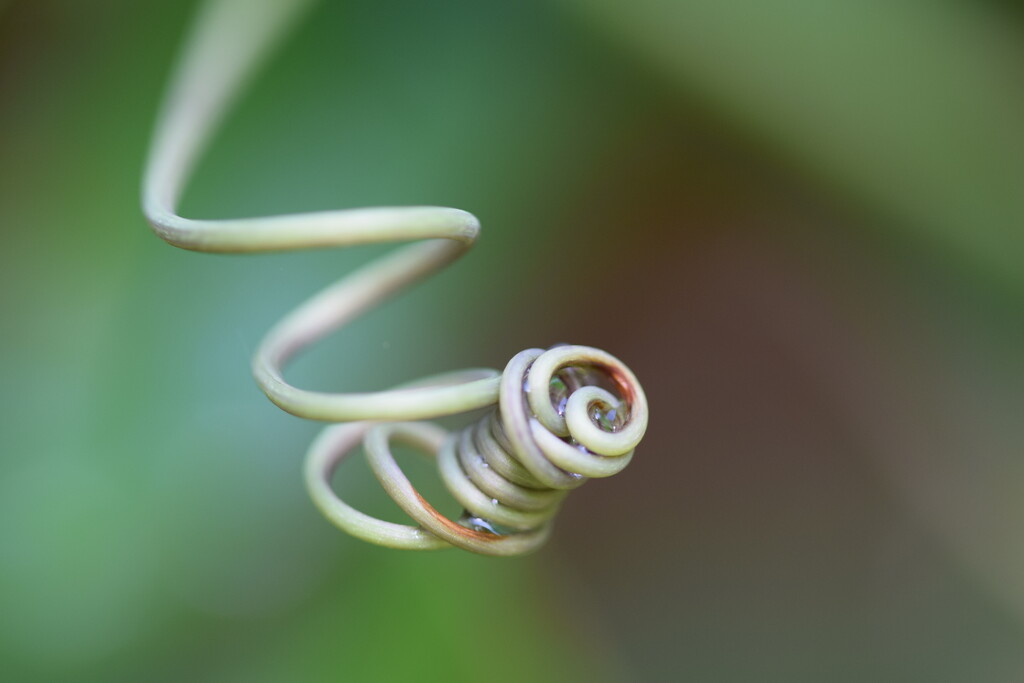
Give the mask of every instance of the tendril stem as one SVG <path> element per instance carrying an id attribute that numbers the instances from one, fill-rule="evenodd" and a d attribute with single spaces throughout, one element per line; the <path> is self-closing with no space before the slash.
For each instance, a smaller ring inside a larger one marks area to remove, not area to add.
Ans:
<path id="1" fill-rule="evenodd" d="M 204 7 L 185 48 L 156 127 L 143 184 L 143 210 L 155 233 L 172 245 L 195 251 L 241 253 L 351 246 L 372 243 L 412 242 L 345 276 L 295 309 L 268 332 L 252 360 L 255 379 L 269 398 L 288 413 L 314 420 L 353 423 L 328 427 L 307 453 L 306 480 L 313 500 L 333 523 L 363 540 L 398 548 L 430 549 L 457 545 L 476 552 L 500 555 L 518 554 L 536 548 L 550 534 L 550 523 L 567 490 L 580 485 L 586 476 L 611 476 L 627 464 L 647 425 L 646 399 L 630 370 L 604 351 L 574 346 L 527 350 L 516 356 L 504 370 L 467 370 L 415 382 L 393 389 L 364 393 L 325 393 L 297 388 L 284 379 L 284 367 L 298 353 L 406 287 L 450 264 L 472 246 L 479 233 L 478 219 L 463 210 L 429 206 L 381 207 L 219 220 L 189 219 L 178 214 L 178 204 L 196 165 L 234 98 L 309 4 L 309 0 L 213 0 Z M 333 470 L 362 441 L 372 467 L 387 492 L 421 526 L 415 527 L 376 520 L 344 504 L 329 486 Z M 402 441 L 439 460 L 441 475 L 452 494 L 482 521 L 478 525 L 446 519 L 417 493 L 390 454 L 390 441 Z M 621 396 L 597 387 L 575 387 L 564 406 L 564 416 L 552 406 L 548 390 L 559 370 L 577 366 L 598 367 L 609 376 Z M 434 425 L 413 422 L 499 404 L 500 410 L 461 434 L 448 434 Z M 589 417 L 593 405 L 630 415 L 620 432 L 605 432 Z M 492 520 L 513 526 L 512 533 L 494 533 Z"/>

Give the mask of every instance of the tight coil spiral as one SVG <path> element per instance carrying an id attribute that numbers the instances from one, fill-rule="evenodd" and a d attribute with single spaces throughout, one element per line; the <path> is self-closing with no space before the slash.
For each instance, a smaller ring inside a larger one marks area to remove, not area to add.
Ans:
<path id="1" fill-rule="evenodd" d="M 156 233 L 170 244 L 197 251 L 241 253 L 387 242 L 416 241 L 352 273 L 305 302 L 276 325 L 263 340 L 252 362 L 256 381 L 271 400 L 287 412 L 309 419 L 343 423 L 326 428 L 307 454 L 306 479 L 312 498 L 328 519 L 354 536 L 395 548 L 426 549 L 455 546 L 486 554 L 511 555 L 531 551 L 545 541 L 565 493 L 590 477 L 607 477 L 623 469 L 647 427 L 647 401 L 634 375 L 615 357 L 591 347 L 571 346 L 526 350 L 515 356 L 501 374 L 493 370 L 470 370 L 438 376 L 386 391 L 366 393 L 323 393 L 293 387 L 283 377 L 284 366 L 299 352 L 409 284 L 447 265 L 473 245 L 480 227 L 475 217 L 461 210 L 437 207 L 370 208 L 228 220 L 191 220 L 177 215 L 177 204 L 195 164 L 230 103 L 255 68 L 307 2 L 263 0 L 215 0 L 205 5 L 168 94 L 154 137 L 143 186 L 143 210 Z M 383 488 L 419 526 L 394 524 L 362 514 L 340 500 L 329 485 L 334 468 L 361 442 Z M 441 515 L 415 491 L 391 455 L 390 443 L 402 442 L 436 457 L 443 482 L 467 512 L 455 522 Z M 495 411 L 461 432 L 450 433 L 430 423 L 414 422 L 496 405 Z"/>

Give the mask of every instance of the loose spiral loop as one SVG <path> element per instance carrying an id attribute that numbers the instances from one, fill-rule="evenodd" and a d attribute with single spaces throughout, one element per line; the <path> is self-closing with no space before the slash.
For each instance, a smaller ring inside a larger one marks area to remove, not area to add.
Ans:
<path id="1" fill-rule="evenodd" d="M 228 220 L 194 220 L 178 216 L 176 207 L 193 167 L 227 107 L 253 69 L 306 3 L 298 1 L 213 0 L 204 8 L 168 95 L 156 130 L 143 185 L 143 210 L 156 233 L 172 245 L 199 251 L 240 253 L 418 240 L 346 276 L 297 308 L 267 333 L 253 360 L 253 374 L 266 395 L 285 411 L 308 419 L 350 423 L 328 427 L 312 445 L 306 461 L 306 481 L 314 502 L 337 526 L 367 541 L 398 548 L 429 549 L 453 545 L 485 554 L 509 555 L 527 552 L 542 544 L 565 493 L 590 477 L 608 477 L 626 466 L 647 425 L 647 402 L 636 378 L 620 361 L 600 350 L 579 346 L 561 346 L 545 351 L 531 349 L 514 356 L 502 374 L 492 370 L 469 370 L 427 379 L 395 389 L 366 393 L 324 393 L 295 388 L 284 379 L 284 367 L 296 354 L 396 292 L 457 259 L 474 243 L 480 227 L 475 217 L 465 211 L 439 207 L 384 207 Z M 361 442 L 383 488 L 419 526 L 395 524 L 363 515 L 340 500 L 331 489 L 330 478 L 337 465 Z M 416 492 L 391 455 L 390 443 L 402 442 L 437 458 L 442 480 L 468 513 L 455 522 L 440 514 Z M 461 413 L 498 403 L 498 408 L 481 422 L 451 435 L 435 425 L 413 421 Z"/>
<path id="2" fill-rule="evenodd" d="M 487 555 L 515 555 L 535 550 L 550 534 L 551 522 L 568 490 L 580 486 L 587 478 L 611 476 L 626 467 L 647 425 L 647 401 L 634 375 L 618 360 L 601 350 L 580 346 L 562 346 L 546 351 L 531 348 L 514 356 L 502 375 L 498 408 L 473 425 L 453 434 L 424 423 L 357 424 L 326 428 L 307 457 L 306 481 L 314 501 L 332 522 L 349 533 L 372 542 L 393 547 L 428 549 L 452 545 Z M 399 525 L 369 517 L 345 504 L 334 492 L 329 482 L 336 468 L 362 440 L 372 469 L 385 490 L 420 527 Z M 457 522 L 442 515 L 417 492 L 394 460 L 390 447 L 392 441 L 412 446 L 437 459 L 438 469 L 448 490 L 467 512 Z M 580 383 L 603 378 L 611 381 L 617 391 Z"/>

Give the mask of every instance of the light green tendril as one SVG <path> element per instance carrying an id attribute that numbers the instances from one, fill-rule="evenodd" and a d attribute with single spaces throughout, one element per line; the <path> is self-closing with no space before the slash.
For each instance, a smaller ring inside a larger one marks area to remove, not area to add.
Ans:
<path id="1" fill-rule="evenodd" d="M 627 465 L 647 426 L 647 403 L 636 377 L 620 361 L 600 350 L 579 346 L 527 350 L 514 357 L 502 374 L 495 370 L 467 370 L 425 379 L 390 390 L 365 393 L 327 393 L 300 389 L 285 381 L 282 370 L 293 356 L 406 286 L 451 263 L 473 244 L 480 228 L 476 217 L 462 210 L 438 207 L 383 207 L 224 220 L 194 220 L 177 215 L 177 205 L 195 165 L 230 104 L 257 67 L 309 4 L 308 0 L 212 0 L 203 9 L 169 90 L 154 137 L 143 184 L 143 211 L 157 234 L 172 245 L 198 251 L 236 253 L 413 241 L 341 279 L 294 310 L 266 334 L 253 359 L 254 378 L 270 399 L 287 412 L 309 419 L 350 423 L 327 427 L 310 448 L 305 467 L 306 482 L 314 502 L 334 525 L 366 541 L 396 548 L 427 549 L 455 546 L 490 555 L 514 555 L 536 549 L 550 534 L 551 521 L 567 491 L 591 477 L 611 476 Z M 361 442 L 383 488 L 419 526 L 396 524 L 370 517 L 344 504 L 329 485 L 334 470 Z M 442 516 L 416 492 L 391 455 L 390 443 L 402 442 L 436 458 L 444 484 L 468 512 L 458 523 Z M 407 422 L 461 413 L 498 404 L 498 410 L 462 432 L 449 433 L 433 424 Z M 563 371 L 603 378 L 615 391 L 592 386 L 573 387 L 560 411 L 552 401 L 552 386 L 564 388 Z M 608 409 L 627 419 L 595 423 L 592 415 Z"/>

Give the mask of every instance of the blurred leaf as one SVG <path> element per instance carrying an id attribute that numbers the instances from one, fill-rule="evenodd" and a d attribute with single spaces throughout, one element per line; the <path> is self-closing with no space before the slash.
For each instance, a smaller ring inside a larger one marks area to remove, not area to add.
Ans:
<path id="1" fill-rule="evenodd" d="M 986 3 L 781 0 L 773 3 L 657 0 L 621 3 L 610 0 L 571 0 L 573 5 L 693 93 L 710 101 L 730 118 L 825 181 L 834 184 L 901 225 L 962 254 L 964 258 L 1021 288 L 1024 284 L 1024 78 L 1024 31 Z"/>

